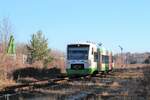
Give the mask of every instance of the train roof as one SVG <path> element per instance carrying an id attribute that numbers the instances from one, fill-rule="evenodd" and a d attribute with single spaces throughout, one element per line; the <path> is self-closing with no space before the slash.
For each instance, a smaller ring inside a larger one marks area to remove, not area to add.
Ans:
<path id="1" fill-rule="evenodd" d="M 78 42 L 74 43 L 71 43 L 66 46 L 77 45 L 91 45 L 91 46 L 99 48 L 100 52 L 103 54 L 112 54 L 112 51 L 105 48 L 101 46 L 102 47 L 97 47 L 99 46 L 95 43 L 89 42 Z"/>
<path id="2" fill-rule="evenodd" d="M 67 45 L 96 45 L 94 46 L 98 45 L 96 43 L 88 42 L 79 42 L 75 43 L 71 43 Z"/>

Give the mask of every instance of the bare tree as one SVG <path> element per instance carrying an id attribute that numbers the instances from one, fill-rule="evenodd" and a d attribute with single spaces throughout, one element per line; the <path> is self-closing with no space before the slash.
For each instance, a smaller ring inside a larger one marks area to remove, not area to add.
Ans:
<path id="1" fill-rule="evenodd" d="M 0 38 L 1 36 L 0 41 L 0 45 L 3 53 L 7 51 L 6 50 L 9 40 L 10 36 L 12 33 L 12 26 L 8 17 L 5 17 L 5 19 L 4 17 L 0 23 Z"/>
<path id="2" fill-rule="evenodd" d="M 26 45 L 25 43 L 16 43 L 16 53 L 18 54 L 22 54 L 27 55 L 28 54 L 27 50 Z"/>

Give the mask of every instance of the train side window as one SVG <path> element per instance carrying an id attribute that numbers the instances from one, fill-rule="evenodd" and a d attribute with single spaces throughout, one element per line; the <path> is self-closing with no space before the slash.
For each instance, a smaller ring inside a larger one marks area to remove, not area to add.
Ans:
<path id="1" fill-rule="evenodd" d="M 92 56 L 94 53 L 94 51 L 92 47 Z"/>
<path id="2" fill-rule="evenodd" d="M 97 62 L 98 60 L 98 53 L 96 52 L 94 52 L 94 62 Z"/>
<path id="3" fill-rule="evenodd" d="M 102 63 L 108 64 L 109 62 L 109 56 L 102 55 Z"/>
<path id="4" fill-rule="evenodd" d="M 114 57 L 113 55 L 111 61 L 113 64 Z"/>

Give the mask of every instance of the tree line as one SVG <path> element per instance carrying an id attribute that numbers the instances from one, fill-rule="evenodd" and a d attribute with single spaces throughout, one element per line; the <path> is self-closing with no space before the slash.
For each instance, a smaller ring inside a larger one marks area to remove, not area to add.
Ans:
<path id="1" fill-rule="evenodd" d="M 16 44 L 16 53 L 21 53 L 27 55 L 27 61 L 31 64 L 35 63 L 37 61 L 41 61 L 43 65 L 43 67 L 47 67 L 49 63 L 54 59 L 52 58 L 54 57 L 50 56 L 51 49 L 49 48 L 48 47 L 48 39 L 46 38 L 45 37 L 42 31 L 38 30 L 40 31 L 36 31 L 38 32 L 32 34 L 31 39 L 28 44 L 21 43 Z M 7 51 L 9 42 L 11 35 L 14 35 L 12 30 L 12 26 L 10 22 L 9 18 L 5 18 L 0 21 L 0 53 L 3 54 L 7 55 Z"/>

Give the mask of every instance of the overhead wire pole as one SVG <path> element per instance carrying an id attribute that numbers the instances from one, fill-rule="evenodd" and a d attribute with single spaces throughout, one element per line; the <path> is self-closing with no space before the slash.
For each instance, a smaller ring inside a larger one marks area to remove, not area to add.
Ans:
<path id="1" fill-rule="evenodd" d="M 121 67 L 123 67 L 123 47 L 119 45 L 118 47 L 120 48 L 121 52 Z"/>

